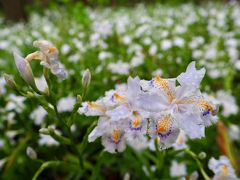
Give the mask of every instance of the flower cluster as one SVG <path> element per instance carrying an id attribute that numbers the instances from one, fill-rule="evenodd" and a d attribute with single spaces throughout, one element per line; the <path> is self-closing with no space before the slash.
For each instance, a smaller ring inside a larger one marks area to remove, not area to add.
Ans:
<path id="1" fill-rule="evenodd" d="M 88 116 L 100 116 L 96 128 L 90 134 L 88 138 L 89 142 L 93 142 L 98 137 L 102 137 L 102 143 L 106 150 L 111 153 L 124 151 L 126 143 L 138 151 L 148 146 L 149 139 L 156 140 L 161 150 L 173 146 L 176 142 L 181 130 L 190 138 L 199 138 L 204 137 L 204 131 L 205 127 L 210 125 L 217 120 L 216 114 L 218 109 L 216 104 L 203 96 L 199 90 L 200 83 L 206 73 L 204 68 L 197 70 L 195 67 L 195 62 L 191 62 L 188 66 L 186 72 L 182 73 L 177 78 L 163 79 L 159 75 L 150 80 L 141 80 L 137 77 L 133 78 L 129 76 L 126 90 L 119 90 L 117 89 L 106 92 L 105 96 L 94 102 L 84 102 L 78 111 Z"/>

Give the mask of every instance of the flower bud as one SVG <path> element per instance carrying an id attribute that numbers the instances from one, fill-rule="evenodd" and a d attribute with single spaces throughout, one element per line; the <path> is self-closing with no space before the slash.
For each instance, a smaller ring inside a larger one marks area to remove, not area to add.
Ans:
<path id="1" fill-rule="evenodd" d="M 49 125 L 48 129 L 49 135 L 54 139 L 59 142 L 63 144 L 67 144 L 67 145 L 71 144 L 71 140 L 68 138 L 62 136 L 61 133 L 60 133 L 51 127 Z"/>
<path id="2" fill-rule="evenodd" d="M 82 82 L 83 87 L 86 88 L 89 86 L 91 79 L 91 74 L 88 68 L 87 71 L 86 69 L 83 73 Z"/>
<path id="3" fill-rule="evenodd" d="M 16 83 L 11 75 L 5 74 L 3 75 L 7 85 L 14 90 L 18 91 L 18 89 Z"/>
<path id="4" fill-rule="evenodd" d="M 77 95 L 77 103 L 81 104 L 82 103 L 82 99 L 81 95 Z"/>
<path id="5" fill-rule="evenodd" d="M 27 147 L 26 152 L 27 156 L 30 158 L 34 160 L 35 159 L 37 159 L 37 154 L 34 150 L 33 148 L 29 147 Z"/>
<path id="6" fill-rule="evenodd" d="M 33 89 L 37 89 L 34 78 L 32 70 L 30 65 L 29 62 L 22 57 L 16 53 L 14 53 L 14 57 L 16 66 L 21 76 L 27 84 L 29 84 Z"/>
<path id="7" fill-rule="evenodd" d="M 198 155 L 199 159 L 201 159 L 201 160 L 206 158 L 206 153 L 204 152 L 200 152 Z"/>
<path id="8" fill-rule="evenodd" d="M 46 128 L 41 128 L 39 131 L 40 134 L 49 135 L 50 134 L 48 129 Z"/>
<path id="9" fill-rule="evenodd" d="M 35 96 L 32 92 L 28 91 L 27 90 L 26 97 L 31 98 L 35 97 Z"/>

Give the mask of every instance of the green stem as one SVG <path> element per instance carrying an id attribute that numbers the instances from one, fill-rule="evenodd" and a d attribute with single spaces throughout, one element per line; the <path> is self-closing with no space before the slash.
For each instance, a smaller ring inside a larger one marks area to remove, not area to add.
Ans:
<path id="1" fill-rule="evenodd" d="M 97 159 L 97 163 L 95 167 L 92 172 L 92 174 L 90 178 L 90 180 L 94 180 L 99 178 L 98 175 L 99 177 L 99 173 L 100 169 L 103 156 L 105 152 L 106 151 L 102 150 Z"/>
<path id="2" fill-rule="evenodd" d="M 67 145 L 71 145 L 71 140 L 68 138 L 62 136 L 56 133 L 55 133 L 54 129 L 50 128 L 48 128 L 49 133 L 51 136 L 52 137 L 57 141 L 63 144 Z"/>
<path id="3" fill-rule="evenodd" d="M 60 161 L 46 161 L 48 162 L 44 162 L 36 172 L 33 177 L 32 180 L 37 180 L 37 179 L 42 172 L 46 169 L 52 167 L 57 167 L 61 165 L 67 166 L 67 167 L 71 166 L 73 168 L 78 168 L 73 164 L 72 164 Z"/>
<path id="4" fill-rule="evenodd" d="M 25 148 L 27 143 L 31 138 L 31 134 L 27 134 L 20 142 L 18 146 L 14 149 L 10 157 L 8 158 L 4 173 L 7 174 L 14 161 L 15 161 L 18 156 L 19 153 Z"/>
<path id="5" fill-rule="evenodd" d="M 201 173 L 205 180 L 212 180 L 210 178 L 204 170 L 202 165 L 198 158 L 198 156 L 193 152 L 189 149 L 185 149 L 184 152 L 192 157 L 196 162 L 199 168 Z"/>
<path id="6" fill-rule="evenodd" d="M 164 161 L 165 154 L 159 150 L 157 139 L 156 139 L 154 143 L 156 151 L 155 150 L 157 157 L 157 161 L 156 165 L 158 170 L 161 171 Z"/>
<path id="7" fill-rule="evenodd" d="M 88 139 L 88 136 L 93 129 L 96 125 L 97 122 L 95 120 L 89 127 L 87 130 L 87 132 L 86 132 L 80 145 L 79 152 L 78 150 L 79 154 L 79 158 L 80 164 L 83 168 L 83 160 L 82 155 L 86 147 Z"/>

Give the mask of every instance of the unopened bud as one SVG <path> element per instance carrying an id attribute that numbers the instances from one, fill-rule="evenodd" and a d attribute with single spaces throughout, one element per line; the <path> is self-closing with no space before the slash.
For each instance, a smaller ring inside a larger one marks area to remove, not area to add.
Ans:
<path id="1" fill-rule="evenodd" d="M 3 75 L 7 85 L 14 90 L 18 91 L 16 90 L 18 90 L 17 87 L 16 83 L 11 75 L 5 74 Z"/>
<path id="2" fill-rule="evenodd" d="M 82 99 L 81 95 L 77 95 L 77 103 L 81 104 L 82 103 Z"/>
<path id="3" fill-rule="evenodd" d="M 33 98 L 35 96 L 32 92 L 28 91 L 27 90 L 26 96 L 29 98 Z"/>
<path id="4" fill-rule="evenodd" d="M 71 145 L 71 140 L 68 138 L 62 136 L 61 133 L 60 133 L 51 127 L 50 126 L 48 127 L 49 135 L 57 141 L 61 143 L 69 145 L 70 143 Z"/>
<path id="5" fill-rule="evenodd" d="M 40 134 L 49 135 L 50 134 L 48 129 L 46 128 L 41 128 L 39 131 Z"/>
<path id="6" fill-rule="evenodd" d="M 83 73 L 82 82 L 83 87 L 86 88 L 89 86 L 91 79 L 91 74 L 88 68 L 87 71 L 86 69 Z"/>
<path id="7" fill-rule="evenodd" d="M 29 84 L 33 89 L 37 89 L 34 78 L 32 70 L 30 65 L 29 62 L 19 55 L 15 53 L 14 52 L 14 57 L 16 66 L 21 76 L 27 84 Z"/>
<path id="8" fill-rule="evenodd" d="M 37 159 L 37 154 L 34 150 L 33 148 L 29 147 L 27 147 L 26 152 L 27 156 L 32 159 Z"/>
<path id="9" fill-rule="evenodd" d="M 199 159 L 201 159 L 201 160 L 206 158 L 206 153 L 204 152 L 200 152 L 198 155 Z"/>

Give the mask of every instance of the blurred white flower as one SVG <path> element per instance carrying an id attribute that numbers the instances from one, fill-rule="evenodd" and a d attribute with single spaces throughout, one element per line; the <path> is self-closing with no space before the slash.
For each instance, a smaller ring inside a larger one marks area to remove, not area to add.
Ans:
<path id="1" fill-rule="evenodd" d="M 1 171 L 3 167 L 7 160 L 7 158 L 2 158 L 4 159 L 0 159 L 0 169 Z"/>
<path id="2" fill-rule="evenodd" d="M 71 49 L 70 45 L 66 44 L 63 44 L 61 48 L 62 55 L 63 53 L 65 55 L 69 53 Z"/>
<path id="3" fill-rule="evenodd" d="M 122 40 L 125 45 L 129 45 L 132 41 L 131 37 L 126 35 L 122 38 Z"/>
<path id="4" fill-rule="evenodd" d="M 229 135 L 232 140 L 234 140 L 239 141 L 240 139 L 240 129 L 238 125 L 230 124 L 228 130 Z"/>
<path id="5" fill-rule="evenodd" d="M 7 104 L 6 105 L 5 109 L 8 111 L 13 111 L 13 110 L 20 113 L 21 112 L 23 111 L 24 107 L 25 107 L 24 102 L 26 98 L 21 96 L 17 96 L 13 94 L 10 94 L 8 98 L 9 100 Z"/>
<path id="6" fill-rule="evenodd" d="M 38 144 L 41 146 L 45 146 L 43 145 L 50 146 L 58 146 L 59 144 L 60 143 L 55 140 L 49 135 L 40 134 L 40 139 L 38 140 Z"/>
<path id="7" fill-rule="evenodd" d="M 157 51 L 157 45 L 156 44 L 152 44 L 149 48 L 148 52 L 151 56 L 156 55 Z"/>
<path id="8" fill-rule="evenodd" d="M 4 140 L 2 139 L 0 139 L 0 148 L 1 150 L 3 146 L 4 148 Z"/>
<path id="9" fill-rule="evenodd" d="M 39 106 L 30 114 L 30 118 L 34 121 L 35 125 L 39 125 L 37 126 L 41 125 L 44 119 L 47 114 L 47 112 L 40 106 Z"/>
<path id="10" fill-rule="evenodd" d="M 158 69 L 152 72 L 152 76 L 162 76 L 163 72 L 161 69 Z"/>
<path id="11" fill-rule="evenodd" d="M 226 156 L 220 156 L 219 160 L 216 159 L 212 157 L 209 161 L 208 165 L 209 169 L 211 169 L 214 173 L 215 174 L 213 178 L 213 180 L 223 179 L 224 180 L 231 180 L 229 179 L 235 180 L 235 179 L 237 180 L 237 178 L 235 174 L 234 170 L 231 165 L 230 162 Z"/>
<path id="12" fill-rule="evenodd" d="M 179 37 L 176 37 L 173 41 L 173 43 L 174 45 L 179 47 L 183 47 L 185 42 L 183 41 L 185 40 Z"/>
<path id="13" fill-rule="evenodd" d="M 235 65 L 236 69 L 240 71 L 240 60 L 237 60 L 235 63 Z"/>
<path id="14" fill-rule="evenodd" d="M 0 77 L 0 95 L 6 94 L 4 93 L 6 92 L 5 85 L 6 85 L 5 80 L 3 77 Z"/>
<path id="15" fill-rule="evenodd" d="M 104 51 L 103 51 L 101 52 L 100 52 L 98 56 L 99 60 L 103 60 L 108 58 L 112 58 L 113 54 L 112 56 L 112 53 Z"/>
<path id="16" fill-rule="evenodd" d="M 136 67 L 142 65 L 144 62 L 144 57 L 141 53 L 140 55 L 135 56 L 131 59 L 130 66 L 132 67 Z"/>
<path id="17" fill-rule="evenodd" d="M 233 115 L 238 113 L 238 108 L 235 97 L 233 96 L 228 92 L 221 90 L 219 90 L 216 95 L 218 100 L 223 107 L 222 115 L 226 117 L 233 114 Z"/>
<path id="18" fill-rule="evenodd" d="M 59 112 L 68 112 L 72 111 L 73 108 L 76 101 L 76 98 L 71 96 L 66 97 L 62 98 L 58 101 L 57 106 L 57 108 Z"/>
<path id="19" fill-rule="evenodd" d="M 165 39 L 167 40 L 162 40 L 161 43 L 161 48 L 163 51 L 167 50 L 172 47 L 172 41 Z"/>
<path id="20" fill-rule="evenodd" d="M 171 164 L 170 171 L 170 176 L 173 177 L 182 177 L 186 176 L 186 165 L 183 163 L 178 163 L 177 161 L 173 160 Z"/>
<path id="21" fill-rule="evenodd" d="M 109 63 L 108 66 L 108 71 L 109 69 L 112 73 L 116 74 L 114 73 L 119 74 L 127 75 L 129 74 L 130 66 L 129 64 L 122 61 L 119 61 L 115 63 Z"/>

